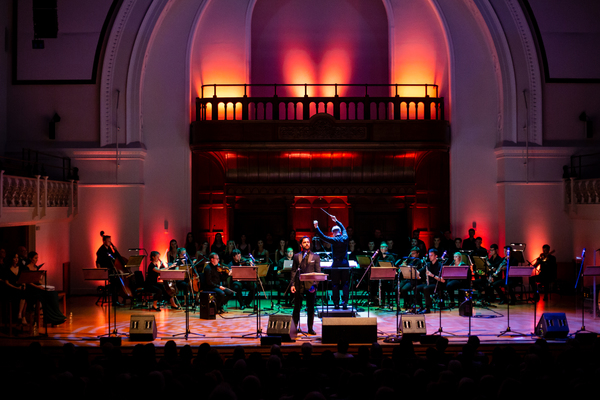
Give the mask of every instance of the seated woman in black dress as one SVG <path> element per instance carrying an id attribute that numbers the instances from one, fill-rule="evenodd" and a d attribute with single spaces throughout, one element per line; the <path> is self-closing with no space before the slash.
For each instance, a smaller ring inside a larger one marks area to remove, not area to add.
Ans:
<path id="1" fill-rule="evenodd" d="M 24 314 L 26 304 L 25 301 L 25 285 L 18 285 L 17 283 L 20 277 L 21 273 L 19 262 L 19 254 L 13 253 L 10 265 L 6 266 L 2 272 L 2 279 L 4 282 L 4 291 L 7 298 L 19 300 L 18 311 L 18 318 L 24 325 L 28 324 Z"/>
<path id="2" fill-rule="evenodd" d="M 160 259 L 160 253 L 156 251 L 152 251 L 150 254 L 150 262 L 145 282 L 145 289 L 149 292 L 154 293 L 152 310 L 161 311 L 157 303 L 164 298 L 168 298 L 173 309 L 179 309 L 179 306 L 176 304 L 174 296 L 171 291 L 167 292 L 164 284 L 158 282 L 161 267 L 166 268 Z"/>
<path id="3" fill-rule="evenodd" d="M 31 283 L 27 284 L 26 295 L 29 307 L 31 310 L 38 299 L 42 305 L 44 320 L 45 323 L 53 325 L 58 325 L 64 323 L 67 319 L 60 309 L 58 297 L 58 293 L 53 290 L 47 290 L 43 275 L 38 283 Z M 28 253 L 28 262 L 24 270 L 27 271 L 39 271 L 37 264 L 39 257 L 37 252 L 32 251 Z"/>

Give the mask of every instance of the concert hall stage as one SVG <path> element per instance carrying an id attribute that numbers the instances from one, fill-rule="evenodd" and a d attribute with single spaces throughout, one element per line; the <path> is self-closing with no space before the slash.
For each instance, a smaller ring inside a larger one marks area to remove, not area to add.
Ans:
<path id="1" fill-rule="evenodd" d="M 117 308 L 117 333 L 128 334 L 129 324 L 131 315 L 154 315 L 159 333 L 153 343 L 160 348 L 169 340 L 174 339 L 179 347 L 188 344 L 195 347 L 204 342 L 223 348 L 225 352 L 240 344 L 246 348 L 260 348 L 260 338 L 242 338 L 243 335 L 253 336 L 256 332 L 256 316 L 236 309 L 231 301 L 229 311 L 213 320 L 200 320 L 198 312 L 190 313 L 190 337 L 186 341 L 181 334 L 185 332 L 185 311 L 163 308 L 161 312 L 153 312 L 146 308 L 130 309 L 129 305 Z M 48 336 L 29 337 L 21 332 L 18 337 L 8 338 L 3 327 L 0 346 L 26 346 L 33 341 L 40 341 L 44 347 L 59 347 L 69 342 L 78 346 L 97 347 L 101 344 L 97 337 L 108 333 L 106 307 L 95 305 L 96 296 L 72 297 L 67 300 L 67 322 L 57 327 L 48 327 Z M 475 307 L 471 325 L 471 334 L 479 336 L 482 345 L 487 347 L 505 344 L 531 344 L 538 338 L 530 336 L 534 326 L 534 305 L 521 301 L 510 308 L 510 328 L 513 333 L 523 333 L 524 336 L 497 336 L 507 329 L 507 305 L 485 308 Z M 552 294 L 549 302 L 539 302 L 537 306 L 536 324 L 543 312 L 566 313 L 570 337 L 582 326 L 581 307 L 576 307 L 575 296 Z M 461 346 L 466 342 L 469 331 L 469 318 L 459 316 L 458 308 L 442 311 L 441 318 L 443 333 L 450 341 L 450 346 Z M 377 317 L 378 340 L 382 345 L 387 346 L 385 338 L 396 334 L 396 312 L 370 308 L 370 317 Z M 315 329 L 317 335 L 304 337 L 300 334 L 296 343 L 282 343 L 283 347 L 296 347 L 307 341 L 314 346 L 332 347 L 321 343 L 322 324 L 320 318 L 315 318 Z M 585 302 L 585 326 L 589 331 L 600 332 L 600 317 L 594 320 L 592 316 L 592 301 Z M 434 312 L 425 316 L 428 335 L 438 332 L 440 324 L 439 312 Z M 263 333 L 267 330 L 268 314 L 284 314 L 291 315 L 292 309 L 275 306 L 275 310 L 262 310 L 266 314 L 261 318 Z M 140 342 L 134 342 L 123 336 L 122 347 L 131 347 Z M 306 317 L 304 309 L 301 315 L 301 327 L 306 329 Z M 368 316 L 366 307 L 360 307 L 359 318 Z M 270 302 L 263 300 L 262 307 L 270 307 Z M 43 326 L 38 332 L 44 334 Z M 201 337 L 194 334 L 206 335 Z"/>

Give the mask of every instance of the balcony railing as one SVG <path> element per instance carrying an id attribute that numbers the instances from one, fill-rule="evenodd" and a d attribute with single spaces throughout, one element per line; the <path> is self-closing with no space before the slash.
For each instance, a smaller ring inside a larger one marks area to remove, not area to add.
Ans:
<path id="1" fill-rule="evenodd" d="M 565 184 L 566 204 L 600 204 L 600 178 L 594 179 L 579 179 L 572 178 L 564 180 Z"/>
<path id="2" fill-rule="evenodd" d="M 38 175 L 34 178 L 23 177 L 19 176 L 5 175 L 3 169 L 0 173 L 0 193 L 2 193 L 2 200 L 0 203 L 0 218 L 2 215 L 2 210 L 6 208 L 34 207 L 34 216 L 43 217 L 46 213 L 46 209 L 52 207 L 69 207 L 69 215 L 77 213 L 78 201 L 78 186 L 77 181 L 72 180 L 68 182 L 49 180 L 47 176 L 45 177 Z"/>
<path id="3" fill-rule="evenodd" d="M 306 120 L 318 113 L 329 113 L 337 120 L 444 120 L 444 99 L 438 97 L 438 86 L 429 84 L 212 84 L 202 86 L 201 93 L 202 97 L 196 99 L 196 121 L 214 121 L 283 120 L 287 121 Z M 333 96 L 319 96 L 309 95 L 309 88 L 312 93 L 318 90 L 331 92 Z M 422 96 L 400 96 L 401 93 L 420 91 L 422 88 Z M 212 90 L 212 97 L 205 97 L 205 88 L 207 93 Z M 280 97 L 277 93 L 278 89 L 286 94 Z M 239 96 L 231 96 L 231 92 L 238 92 Z"/>

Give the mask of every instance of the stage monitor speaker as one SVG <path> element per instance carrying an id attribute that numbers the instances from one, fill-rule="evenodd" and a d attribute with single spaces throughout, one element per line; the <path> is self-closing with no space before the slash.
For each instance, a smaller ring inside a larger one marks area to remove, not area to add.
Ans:
<path id="1" fill-rule="evenodd" d="M 291 315 L 286 315 L 276 314 L 271 316 L 270 314 L 267 329 L 267 335 L 272 336 L 277 336 L 281 337 L 281 342 L 294 342 L 297 336 L 297 329 Z"/>
<path id="2" fill-rule="evenodd" d="M 340 318 L 330 317 L 322 319 L 322 343 L 327 344 L 337 344 L 340 340 L 344 340 L 350 343 L 373 343 L 377 341 L 377 318 Z"/>
<path id="3" fill-rule="evenodd" d="M 567 319 L 565 313 L 543 313 L 536 327 L 536 335 L 540 336 L 546 339 L 566 338 L 569 332 L 569 329 Z"/>
<path id="4" fill-rule="evenodd" d="M 156 339 L 157 335 L 157 330 L 154 315 L 131 315 L 130 322 L 130 335 L 129 337 L 131 341 L 152 341 Z"/>
<path id="5" fill-rule="evenodd" d="M 400 330 L 402 334 L 402 337 L 410 337 L 414 339 L 418 337 L 426 334 L 426 324 L 424 315 L 402 315 L 400 318 Z"/>
<path id="6" fill-rule="evenodd" d="M 199 315 L 200 319 L 212 320 L 216 319 L 217 307 L 215 293 L 211 291 L 201 291 L 200 294 L 200 311 Z"/>

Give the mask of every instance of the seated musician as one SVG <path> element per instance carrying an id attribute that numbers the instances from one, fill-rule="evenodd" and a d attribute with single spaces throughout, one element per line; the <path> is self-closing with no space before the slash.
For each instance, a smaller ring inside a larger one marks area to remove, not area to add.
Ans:
<path id="1" fill-rule="evenodd" d="M 186 249 L 183 247 L 177 249 L 177 258 L 171 266 L 172 268 L 174 267 L 179 270 L 186 269 L 190 269 L 192 265 L 192 261 L 189 258 Z M 185 293 L 189 292 L 190 285 L 184 280 L 178 280 L 176 283 L 177 289 Z"/>
<path id="2" fill-rule="evenodd" d="M 375 303 L 379 296 L 379 283 L 381 282 L 382 295 L 380 307 L 386 302 L 386 293 L 393 291 L 394 286 L 394 281 L 388 280 L 390 281 L 377 281 L 371 282 L 370 294 L 371 300 Z M 395 261 L 394 257 L 388 253 L 388 245 L 386 241 L 382 241 L 380 245 L 379 252 L 373 260 L 373 264 L 376 268 L 380 266 L 380 262 L 388 262 L 394 265 Z"/>
<path id="3" fill-rule="evenodd" d="M 165 298 L 169 298 L 170 303 L 172 308 L 177 309 L 181 308 L 175 302 L 175 291 L 167 290 L 164 283 L 162 284 L 158 282 L 160 275 L 160 270 L 166 268 L 160 259 L 160 254 L 157 250 L 150 253 L 150 262 L 145 282 L 145 290 L 148 292 L 153 293 L 153 303 L 152 310 L 156 311 L 160 311 L 160 308 L 157 303 Z"/>
<path id="4" fill-rule="evenodd" d="M 539 256 L 533 266 L 539 270 L 539 274 L 528 278 L 534 294 L 536 302 L 539 300 L 539 292 L 538 285 L 541 284 L 544 289 L 544 294 L 543 301 L 547 301 L 547 297 L 551 283 L 557 278 L 557 264 L 556 257 L 551 254 L 549 245 L 545 244 L 542 248 L 543 252 Z"/>
<path id="5" fill-rule="evenodd" d="M 203 274 L 204 274 L 204 283 L 207 291 L 214 291 L 216 299 L 219 314 L 225 312 L 224 307 L 233 294 L 231 290 L 222 285 L 221 280 L 221 272 L 222 268 L 219 262 L 219 255 L 214 252 L 209 255 L 209 263 L 205 266 Z"/>
<path id="6" fill-rule="evenodd" d="M 279 302 L 277 303 L 281 304 L 281 295 L 282 290 L 286 299 L 285 303 L 289 305 L 291 302 L 291 293 L 289 289 L 290 283 L 291 270 L 287 271 L 283 271 L 285 261 L 292 261 L 294 253 L 293 248 L 287 247 L 285 257 L 279 259 L 277 267 L 277 274 L 279 281 L 278 289 Z"/>
<path id="7" fill-rule="evenodd" d="M 123 305 L 118 300 L 118 293 L 117 289 L 118 285 L 118 278 L 115 277 L 113 273 L 115 268 L 114 264 L 117 252 L 116 247 L 112 243 L 112 239 L 110 235 L 104 235 L 104 230 L 99 233 L 102 237 L 102 244 L 96 252 L 96 268 L 108 269 L 110 278 L 109 280 L 110 284 L 108 288 L 112 296 L 113 303 L 117 305 Z"/>
<path id="8" fill-rule="evenodd" d="M 484 294 L 485 301 L 489 303 L 493 302 L 494 298 L 494 289 L 490 284 L 495 280 L 499 280 L 498 275 L 494 276 L 494 273 L 499 273 L 501 272 L 499 268 L 505 259 L 498 255 L 498 244 L 491 244 L 489 252 L 489 258 L 485 258 L 485 255 L 478 255 L 484 259 L 487 267 L 486 270 L 479 271 L 475 271 L 473 283 L 473 289 L 474 289 Z"/>
<path id="9" fill-rule="evenodd" d="M 417 303 L 421 304 L 422 293 L 425 293 L 425 308 L 419 312 L 426 314 L 431 312 L 432 304 L 432 300 L 431 295 L 435 293 L 440 293 L 444 288 L 445 281 L 441 276 L 442 264 L 438 258 L 438 254 L 437 250 L 433 248 L 429 250 L 428 255 L 429 261 L 420 269 L 420 275 L 425 277 L 425 282 L 417 286 Z"/>
<path id="10" fill-rule="evenodd" d="M 414 274 L 411 280 L 411 276 L 404 276 L 403 274 L 400 284 L 400 296 L 404 301 L 404 309 L 409 310 L 411 307 L 411 303 L 408 298 L 409 292 L 413 287 L 416 287 L 421 280 L 421 277 L 417 275 L 415 278 Z M 399 267 L 412 267 L 418 271 L 421 267 L 421 259 L 417 256 L 419 256 L 420 249 L 417 245 L 411 249 L 410 256 L 401 263 Z M 400 270 L 398 273 L 402 273 Z"/>
<path id="11" fill-rule="evenodd" d="M 446 287 L 449 297 L 450 303 L 450 307 L 455 307 L 455 290 L 466 289 L 470 289 L 471 278 L 472 276 L 470 267 L 466 279 L 453 279 L 448 281 Z M 452 265 L 451 263 L 450 266 L 464 266 L 468 265 L 462 261 L 462 255 L 459 251 L 454 254 Z"/>
<path id="12" fill-rule="evenodd" d="M 495 255 L 489 259 L 490 265 L 490 280 L 492 289 L 496 291 L 500 299 L 500 304 L 505 304 L 507 301 L 506 291 L 508 290 L 510 297 L 510 304 L 513 305 L 516 303 L 516 297 L 514 289 L 520 280 L 522 278 L 508 278 L 508 289 L 506 286 L 506 260 L 498 254 L 498 245 L 491 245 L 490 249 L 494 248 Z"/>
<path id="13" fill-rule="evenodd" d="M 36 301 L 39 300 L 43 308 L 43 315 L 45 324 L 58 325 L 64 323 L 67 319 L 60 309 L 58 295 L 56 291 L 52 290 L 48 290 L 44 281 L 44 276 L 41 276 L 38 283 L 29 283 L 26 290 L 28 305 L 32 308 Z M 42 267 L 37 265 L 39 257 L 38 253 L 34 251 L 28 253 L 28 264 L 22 269 L 25 271 L 37 271 Z"/>
<path id="14" fill-rule="evenodd" d="M 240 309 L 243 310 L 247 307 L 251 307 L 254 299 L 255 293 L 256 282 L 246 281 L 237 281 L 233 280 L 231 288 L 236 294 Z M 252 261 L 242 259 L 241 251 L 238 249 L 233 249 L 232 254 L 232 261 L 228 265 L 231 276 L 235 267 L 240 266 L 246 266 L 253 265 Z M 248 290 L 248 296 L 244 300 L 243 294 L 243 290 Z"/>
<path id="15" fill-rule="evenodd" d="M 1 273 L 1 278 L 4 283 L 2 293 L 6 297 L 13 300 L 18 300 L 18 317 L 23 325 L 27 325 L 27 320 L 25 316 L 25 312 L 26 304 L 25 300 L 26 296 L 26 285 L 19 285 L 18 283 L 21 273 L 21 268 L 19 264 L 19 255 L 15 252 L 12 257 L 10 265 L 6 265 Z"/>

